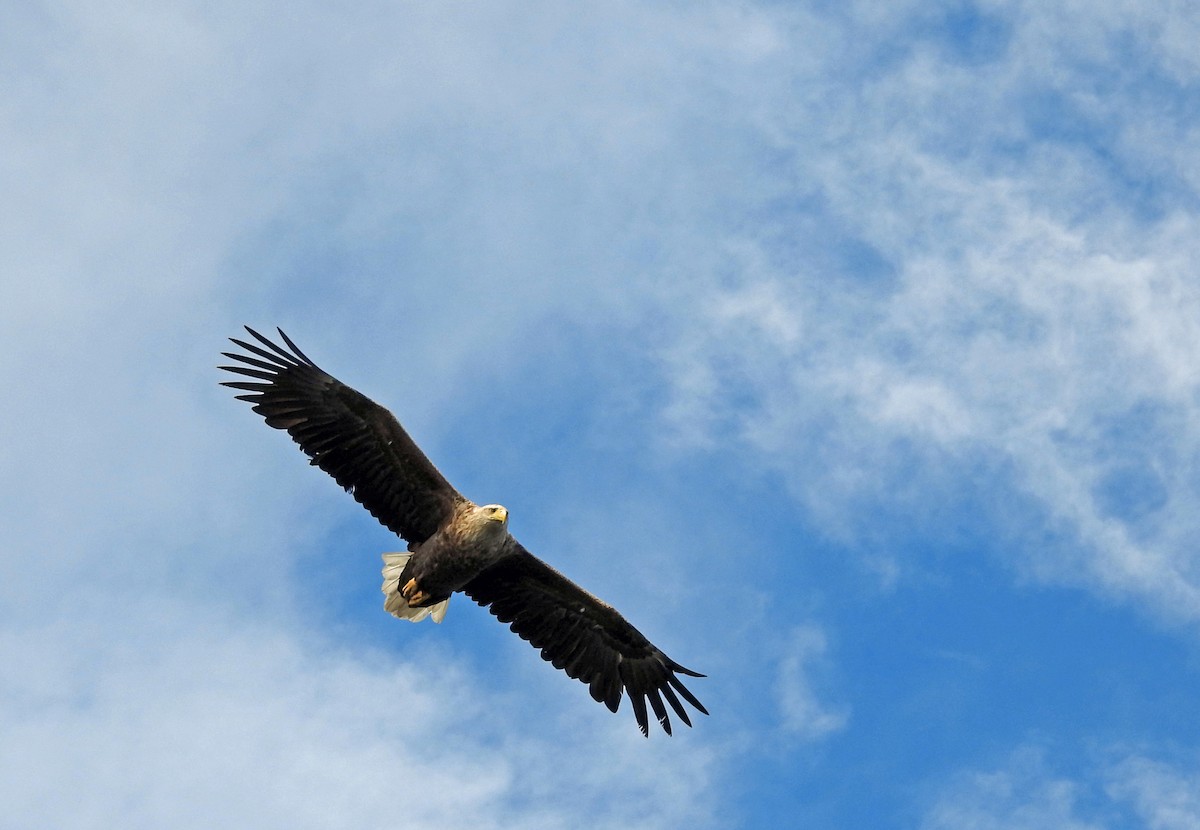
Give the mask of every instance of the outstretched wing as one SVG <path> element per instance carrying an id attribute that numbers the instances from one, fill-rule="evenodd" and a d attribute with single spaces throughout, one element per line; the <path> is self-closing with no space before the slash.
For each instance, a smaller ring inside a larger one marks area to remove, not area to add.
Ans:
<path id="1" fill-rule="evenodd" d="M 304 355 L 280 329 L 279 333 L 290 352 L 247 327 L 248 331 L 263 347 L 231 337 L 231 341 L 249 353 L 222 353 L 241 364 L 219 368 L 256 380 L 226 382 L 222 385 L 250 393 L 235 397 L 250 402 L 270 427 L 286 430 L 312 462 L 328 473 L 384 525 L 414 546 L 426 540 L 453 515 L 456 504 L 464 500 L 425 456 L 389 411 L 329 375 Z"/>
<path id="2" fill-rule="evenodd" d="M 663 698 L 686 725 L 692 724 L 679 696 L 705 715 L 707 711 L 675 674 L 704 677 L 672 661 L 609 605 L 596 598 L 518 545 L 519 552 L 492 565 L 465 586 L 464 592 L 540 651 L 543 659 L 589 686 L 592 697 L 616 713 L 623 694 L 628 696 L 643 735 L 648 735 L 647 701 L 666 734 L 673 732 Z"/>

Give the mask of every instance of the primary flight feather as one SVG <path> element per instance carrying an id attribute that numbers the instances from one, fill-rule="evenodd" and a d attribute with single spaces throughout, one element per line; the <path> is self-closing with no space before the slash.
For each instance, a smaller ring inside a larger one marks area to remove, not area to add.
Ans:
<path id="1" fill-rule="evenodd" d="M 303 451 L 384 525 L 408 542 L 408 552 L 384 554 L 383 585 L 386 611 L 415 622 L 429 616 L 441 623 L 451 594 L 461 590 L 540 651 L 542 658 L 588 686 L 592 697 L 616 713 L 623 696 L 628 697 L 641 733 L 648 734 L 648 707 L 668 735 L 673 731 L 667 707 L 685 724 L 692 725 L 681 699 L 702 713 L 708 712 L 677 676 L 703 677 L 670 659 L 616 611 L 531 554 L 508 533 L 508 510 L 497 504 L 478 506 L 461 495 L 425 456 L 390 412 L 323 371 L 279 329 L 285 348 L 247 327 L 257 344 L 231 338 L 245 353 L 222 352 L 239 364 L 219 367 L 249 379 L 222 383 L 247 394 L 239 394 L 271 427 L 286 430 Z"/>

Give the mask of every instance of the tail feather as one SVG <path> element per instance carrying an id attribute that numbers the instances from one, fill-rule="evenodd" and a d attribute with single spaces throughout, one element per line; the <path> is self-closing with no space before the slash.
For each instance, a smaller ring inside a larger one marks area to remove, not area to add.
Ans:
<path id="1" fill-rule="evenodd" d="M 381 589 L 385 597 L 384 609 L 398 618 L 414 622 L 421 621 L 430 616 L 435 623 L 441 623 L 445 616 L 450 598 L 430 606 L 414 609 L 400 593 L 400 578 L 406 564 L 412 554 L 408 552 L 402 553 L 384 553 L 382 557 L 385 564 L 382 570 L 383 578 Z"/>

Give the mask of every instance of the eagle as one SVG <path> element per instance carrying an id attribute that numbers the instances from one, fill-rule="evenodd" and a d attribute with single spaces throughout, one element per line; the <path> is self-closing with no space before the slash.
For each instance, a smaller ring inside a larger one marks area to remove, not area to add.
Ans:
<path id="1" fill-rule="evenodd" d="M 509 511 L 499 504 L 477 505 L 460 494 L 435 467 L 388 410 L 322 370 L 278 328 L 283 347 L 247 326 L 246 330 L 257 344 L 230 337 L 245 353 L 221 352 L 239 364 L 218 367 L 251 380 L 229 380 L 221 384 L 246 393 L 234 397 L 248 402 L 270 427 L 286 431 L 315 465 L 330 475 L 382 524 L 407 542 L 407 551 L 383 554 L 384 609 L 398 618 L 418 622 L 428 617 L 441 623 L 452 593 L 461 591 L 538 650 L 545 661 L 588 686 L 592 698 L 617 713 L 623 696 L 628 698 L 641 734 L 648 736 L 648 706 L 667 735 L 673 733 L 667 705 L 685 725 L 693 725 L 680 697 L 702 714 L 709 713 L 678 676 L 705 677 L 673 661 L 614 609 L 526 550 L 508 531 Z"/>

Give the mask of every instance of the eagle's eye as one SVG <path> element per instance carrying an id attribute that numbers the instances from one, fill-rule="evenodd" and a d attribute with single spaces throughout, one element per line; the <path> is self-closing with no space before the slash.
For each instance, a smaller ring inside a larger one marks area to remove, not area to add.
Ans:
<path id="1" fill-rule="evenodd" d="M 490 505 L 485 508 L 485 514 L 489 519 L 504 523 L 507 517 L 507 510 L 503 506 L 497 505 Z"/>

